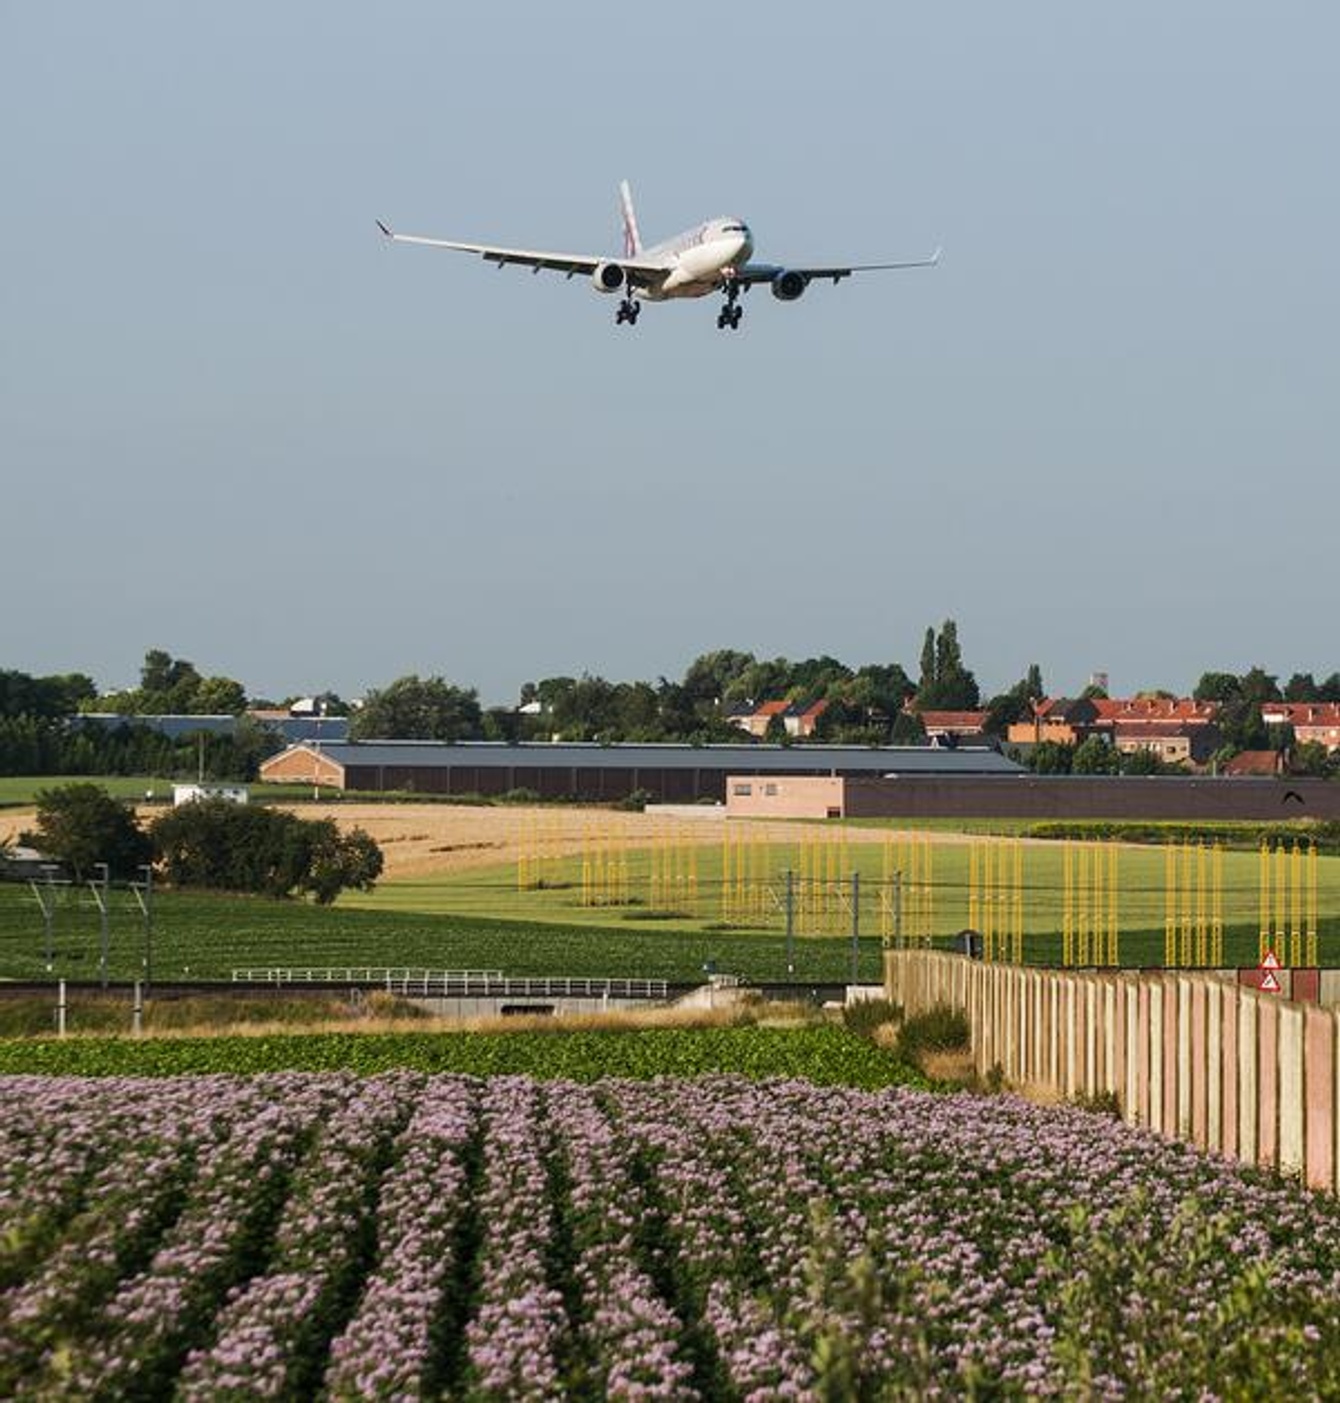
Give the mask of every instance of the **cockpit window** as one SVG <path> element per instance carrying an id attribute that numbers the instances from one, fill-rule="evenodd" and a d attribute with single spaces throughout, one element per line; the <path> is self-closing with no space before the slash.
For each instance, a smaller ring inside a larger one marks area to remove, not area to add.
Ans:
<path id="1" fill-rule="evenodd" d="M 748 234 L 748 229 L 746 225 L 737 223 L 724 225 L 723 232 L 732 233 L 737 233 Z"/>

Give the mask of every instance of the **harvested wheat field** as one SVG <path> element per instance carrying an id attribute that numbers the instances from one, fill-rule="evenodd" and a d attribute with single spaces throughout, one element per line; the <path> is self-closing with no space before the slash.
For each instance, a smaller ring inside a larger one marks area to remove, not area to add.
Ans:
<path id="1" fill-rule="evenodd" d="M 383 847 L 386 878 L 422 877 L 514 863 L 525 853 L 538 851 L 547 858 L 579 855 L 594 837 L 628 847 L 649 846 L 668 835 L 685 844 L 719 845 L 727 828 L 763 842 L 796 843 L 808 834 L 832 836 L 832 825 L 726 819 L 719 811 L 705 810 L 703 818 L 668 818 L 655 814 L 570 806 L 457 806 L 446 804 L 415 804 L 338 803 L 297 805 L 292 811 L 306 818 L 332 818 L 343 828 L 362 827 Z M 852 841 L 860 834 L 872 842 L 896 835 L 886 828 L 863 830 L 848 828 Z M 945 834 L 936 836 L 952 842 L 957 835 Z"/>

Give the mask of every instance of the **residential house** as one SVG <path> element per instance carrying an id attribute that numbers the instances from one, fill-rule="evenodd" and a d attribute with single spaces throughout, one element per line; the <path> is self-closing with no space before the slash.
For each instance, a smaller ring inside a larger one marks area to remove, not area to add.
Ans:
<path id="1" fill-rule="evenodd" d="M 1329 752 L 1340 750 L 1340 703 L 1266 702 L 1261 707 L 1263 721 L 1268 725 L 1288 725 L 1292 727 L 1296 744 L 1314 743 L 1321 744 Z"/>
<path id="2" fill-rule="evenodd" d="M 962 742 L 982 743 L 989 713 L 985 710 L 922 710 L 913 712 L 919 719 L 931 744 L 956 745 Z"/>
<path id="3" fill-rule="evenodd" d="M 1138 719 L 1134 721 L 1116 721 L 1113 726 L 1113 743 L 1122 754 L 1129 755 L 1142 750 L 1152 752 L 1164 763 L 1185 765 L 1197 769 L 1205 767 L 1222 743 L 1221 733 L 1213 723 L 1204 721 Z"/>
<path id="4" fill-rule="evenodd" d="M 1092 699 L 1045 698 L 1034 702 L 1032 716 L 1009 726 L 1007 733 L 1008 743 L 1016 745 L 1036 745 L 1046 741 L 1066 745 L 1078 745 L 1098 728 L 1098 704 Z"/>

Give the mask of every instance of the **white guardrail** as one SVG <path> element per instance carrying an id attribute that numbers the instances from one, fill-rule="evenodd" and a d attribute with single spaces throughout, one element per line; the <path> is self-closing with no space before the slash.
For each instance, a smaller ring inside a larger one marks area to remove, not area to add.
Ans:
<path id="1" fill-rule="evenodd" d="M 393 993 L 443 997 L 458 996 L 629 998 L 655 1000 L 669 997 L 667 980 L 533 977 L 510 977 L 497 970 L 440 970 L 376 967 L 340 966 L 336 967 L 262 967 L 234 968 L 230 973 L 233 983 L 268 984 L 276 987 L 302 985 L 338 985 L 375 986 Z"/>

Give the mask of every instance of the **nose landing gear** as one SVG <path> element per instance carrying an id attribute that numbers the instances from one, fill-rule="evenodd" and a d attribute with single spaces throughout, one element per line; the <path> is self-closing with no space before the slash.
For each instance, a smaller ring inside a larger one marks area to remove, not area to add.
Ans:
<path id="1" fill-rule="evenodd" d="M 625 298 L 620 302 L 616 315 L 616 325 L 621 325 L 626 322 L 630 325 L 636 325 L 641 309 L 641 303 L 631 298 Z"/>
<path id="2" fill-rule="evenodd" d="M 741 288 L 739 282 L 732 279 L 725 286 L 726 301 L 717 318 L 717 329 L 738 329 L 743 315 L 743 307 L 737 304 Z"/>

